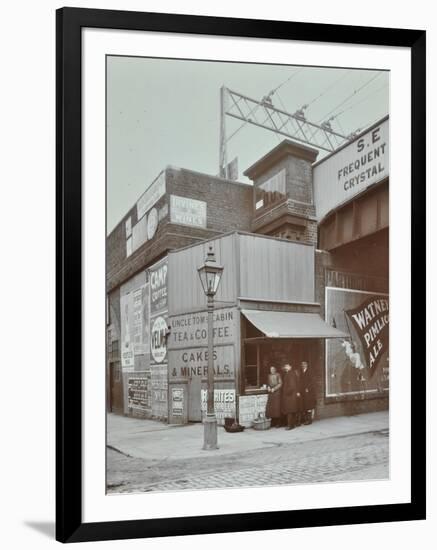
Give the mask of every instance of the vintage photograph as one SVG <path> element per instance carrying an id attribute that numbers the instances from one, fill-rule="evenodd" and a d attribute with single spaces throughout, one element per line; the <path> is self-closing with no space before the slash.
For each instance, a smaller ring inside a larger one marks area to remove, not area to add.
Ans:
<path id="1" fill-rule="evenodd" d="M 334 67 L 275 65 L 205 60 L 106 56 L 106 492 L 112 494 L 270 486 L 389 479 L 389 98 L 390 72 L 364 67 Z"/>

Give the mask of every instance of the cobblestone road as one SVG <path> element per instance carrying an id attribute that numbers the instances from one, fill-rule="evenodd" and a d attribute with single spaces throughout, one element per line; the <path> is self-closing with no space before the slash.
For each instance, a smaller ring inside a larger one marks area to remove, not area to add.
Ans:
<path id="1" fill-rule="evenodd" d="M 388 435 L 385 431 L 291 444 L 282 444 L 248 453 L 237 453 L 229 457 L 222 457 L 218 460 L 212 456 L 207 459 L 195 459 L 182 464 L 168 459 L 154 463 L 124 456 L 111 450 L 108 451 L 108 492 L 115 493 L 187 490 L 235 487 L 263 486 L 274 485 L 388 478 Z"/>

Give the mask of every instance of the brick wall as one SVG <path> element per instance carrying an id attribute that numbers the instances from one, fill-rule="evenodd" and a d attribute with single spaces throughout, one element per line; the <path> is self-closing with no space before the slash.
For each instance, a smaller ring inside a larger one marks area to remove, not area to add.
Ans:
<path id="1" fill-rule="evenodd" d="M 255 186 L 259 186 L 283 170 L 285 170 L 286 188 L 286 192 L 289 198 L 305 203 L 313 204 L 313 187 L 312 166 L 310 161 L 295 157 L 289 155 L 267 170 L 253 181 Z"/>
<path id="2" fill-rule="evenodd" d="M 235 230 L 250 231 L 253 208 L 253 186 L 222 179 L 184 169 L 166 168 L 166 195 L 161 198 L 155 206 L 159 210 L 168 202 L 171 194 L 207 202 L 207 228 L 177 225 L 170 222 L 170 213 L 160 221 L 154 238 L 141 246 L 128 257 L 126 255 L 126 239 L 125 222 L 130 216 L 134 226 L 137 222 L 137 210 L 135 204 L 107 238 L 107 288 L 109 292 L 127 280 L 140 270 L 156 261 L 170 250 L 177 249 L 199 241 L 211 238 L 219 234 Z"/>

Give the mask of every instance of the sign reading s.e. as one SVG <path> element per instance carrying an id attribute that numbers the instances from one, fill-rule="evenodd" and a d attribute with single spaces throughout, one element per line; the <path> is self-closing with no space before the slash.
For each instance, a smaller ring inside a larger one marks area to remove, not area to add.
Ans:
<path id="1" fill-rule="evenodd" d="M 387 118 L 380 124 L 374 127 L 346 146 L 335 152 L 314 166 L 313 170 L 316 212 L 319 220 L 323 218 L 332 210 L 363 191 L 368 187 L 386 178 L 389 174 L 389 122 Z"/>

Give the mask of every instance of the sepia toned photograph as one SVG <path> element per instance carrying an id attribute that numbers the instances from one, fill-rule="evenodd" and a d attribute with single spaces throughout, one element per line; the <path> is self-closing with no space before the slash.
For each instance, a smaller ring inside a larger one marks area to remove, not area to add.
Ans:
<path id="1" fill-rule="evenodd" d="M 364 67 L 321 67 L 107 55 L 106 60 L 106 493 L 117 494 L 273 486 L 389 479 L 389 98 L 390 72 Z"/>

